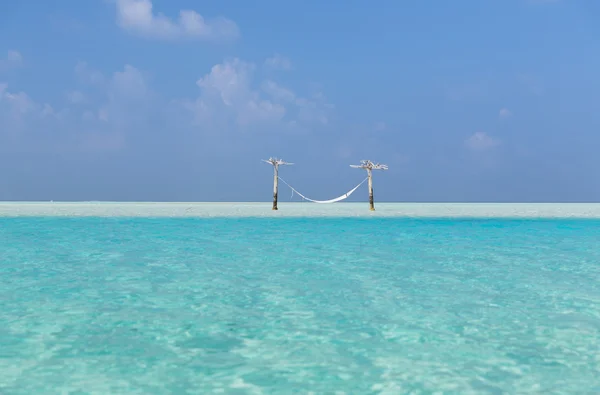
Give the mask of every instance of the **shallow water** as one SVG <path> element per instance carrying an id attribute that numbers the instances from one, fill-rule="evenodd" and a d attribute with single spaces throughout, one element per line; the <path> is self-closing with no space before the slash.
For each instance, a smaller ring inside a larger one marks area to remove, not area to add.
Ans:
<path id="1" fill-rule="evenodd" d="M 200 218 L 34 217 L 0 218 L 0 394 L 92 393 L 97 394 L 154 394 L 175 393 L 280 394 L 313 392 L 317 394 L 486 393 L 600 393 L 600 219 L 564 219 L 259 218 Z"/>

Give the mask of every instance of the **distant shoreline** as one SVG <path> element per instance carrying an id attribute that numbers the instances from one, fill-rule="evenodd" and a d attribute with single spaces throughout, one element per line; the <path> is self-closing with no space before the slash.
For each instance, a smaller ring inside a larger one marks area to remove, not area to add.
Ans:
<path id="1" fill-rule="evenodd" d="M 104 204 L 108 203 L 113 204 L 229 204 L 233 205 L 240 204 L 270 204 L 272 201 L 178 201 L 124 201 L 102 200 L 28 200 L 19 201 L 4 200 L 0 200 L 0 204 L 48 204 L 52 203 L 67 204 Z M 382 200 L 375 203 L 378 204 L 432 205 L 600 205 L 600 202 L 590 201 L 573 201 L 569 202 L 547 201 L 533 201 L 529 202 L 521 201 L 386 201 Z M 337 205 L 342 204 L 369 204 L 365 201 L 347 200 L 334 203 Z M 314 204 L 308 201 L 304 201 L 296 200 L 292 201 L 280 200 L 281 204 Z"/>
<path id="2" fill-rule="evenodd" d="M 600 203 L 392 203 L 376 202 L 376 212 L 370 212 L 367 202 L 350 202 L 330 204 L 317 204 L 306 202 L 279 202 L 279 211 L 271 211 L 271 202 L 47 202 L 31 201 L 29 202 L 0 202 L 0 217 L 46 216 L 53 217 L 197 217 L 201 218 L 220 217 L 358 217 L 433 218 L 593 218 L 600 218 Z"/>

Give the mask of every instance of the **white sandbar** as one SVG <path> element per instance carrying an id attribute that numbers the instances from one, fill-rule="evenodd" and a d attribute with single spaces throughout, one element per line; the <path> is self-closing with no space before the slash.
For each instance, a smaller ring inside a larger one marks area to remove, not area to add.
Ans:
<path id="1" fill-rule="evenodd" d="M 376 212 L 370 212 L 367 203 L 349 203 L 323 204 L 283 202 L 279 204 L 279 211 L 271 211 L 271 203 L 156 203 L 146 202 L 140 203 L 110 202 L 0 202 L 0 217 L 43 216 L 96 217 L 396 217 L 453 218 L 460 217 L 483 218 L 600 218 L 600 203 L 574 203 L 570 204 L 556 203 L 376 203 Z"/>

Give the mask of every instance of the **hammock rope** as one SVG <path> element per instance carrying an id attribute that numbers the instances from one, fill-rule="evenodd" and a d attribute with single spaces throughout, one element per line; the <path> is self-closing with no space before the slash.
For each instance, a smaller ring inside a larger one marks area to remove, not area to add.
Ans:
<path id="1" fill-rule="evenodd" d="M 299 192 L 288 183 L 280 177 L 278 175 L 278 179 L 280 180 L 292 190 L 292 198 L 294 193 L 298 195 L 303 199 L 314 203 L 325 204 L 334 203 L 343 200 L 347 198 L 355 191 L 366 181 L 368 180 L 368 176 L 356 186 L 348 192 L 336 198 L 328 200 L 323 200 L 323 201 L 311 199 L 305 196 Z"/>

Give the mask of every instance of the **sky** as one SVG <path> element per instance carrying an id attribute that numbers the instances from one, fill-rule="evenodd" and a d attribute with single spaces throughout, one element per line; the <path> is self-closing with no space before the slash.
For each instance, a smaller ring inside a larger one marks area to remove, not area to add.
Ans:
<path id="1" fill-rule="evenodd" d="M 483 0 L 440 1 L 356 0 L 253 1 L 225 0 L 22 0 L 0 2 L 0 200 L 109 201 L 270 201 L 272 194 L 272 168 L 260 161 L 274 155 L 296 164 L 282 169 L 280 175 L 306 196 L 324 201 L 349 191 L 365 177 L 364 171 L 348 167 L 366 158 L 390 166 L 374 175 L 375 201 L 424 202 L 600 202 L 600 3 L 596 0 Z M 367 200 L 367 189 L 362 187 L 349 200 Z M 289 200 L 292 192 L 280 185 L 280 202 Z"/>

